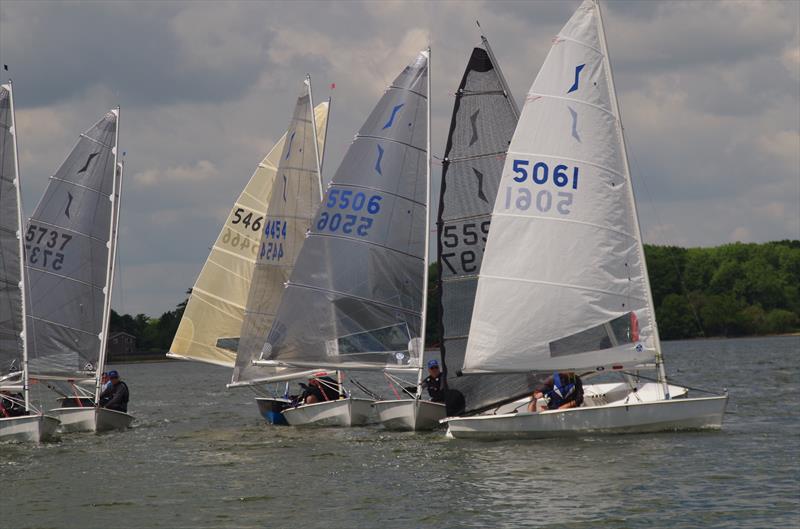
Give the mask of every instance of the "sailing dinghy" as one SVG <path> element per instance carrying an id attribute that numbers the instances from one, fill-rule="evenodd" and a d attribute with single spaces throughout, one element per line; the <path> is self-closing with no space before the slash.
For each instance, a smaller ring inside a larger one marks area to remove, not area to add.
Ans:
<path id="1" fill-rule="evenodd" d="M 269 205 L 274 193 L 283 205 L 285 195 L 290 201 L 301 200 L 296 187 L 286 188 L 288 182 L 283 179 L 293 174 L 279 169 L 282 162 L 294 161 L 291 156 L 287 161 L 285 149 L 288 137 L 296 156 L 305 149 L 307 155 L 315 154 L 304 131 L 297 129 L 294 118 L 287 132 L 283 135 L 259 164 L 233 206 L 192 289 L 187 305 L 167 356 L 171 358 L 203 362 L 233 369 L 236 365 L 237 351 L 253 276 L 261 249 L 262 235 L 268 245 L 270 240 L 265 232 L 272 227 Z M 271 395 L 267 388 L 255 381 L 258 375 L 248 376 L 247 373 L 265 372 L 274 376 L 280 371 L 264 369 L 258 370 L 236 371 L 234 386 L 246 385 L 262 396 L 255 398 L 260 414 L 270 423 L 283 421 L 280 411 L 289 403 L 288 399 Z M 313 113 L 320 153 L 324 151 L 330 104 L 327 100 L 315 106 Z M 306 113 L 306 92 L 311 105 L 311 86 L 308 78 L 298 105 L 304 123 L 312 117 Z M 294 207 L 307 208 L 313 216 L 312 203 L 314 196 Z M 316 169 L 316 161 L 304 160 L 307 170 Z M 277 306 L 278 299 L 272 298 L 272 313 Z M 305 192 L 314 191 L 307 182 Z M 310 181 L 319 187 L 312 174 Z"/>
<path id="2" fill-rule="evenodd" d="M 228 387 L 256 387 L 270 383 L 305 378 L 318 372 L 318 370 L 255 366 L 252 361 L 258 357 L 284 292 L 284 286 L 294 269 L 322 195 L 321 164 L 321 148 L 324 144 L 328 106 L 324 105 L 325 118 L 318 121 L 314 112 L 310 78 L 307 77 L 301 94 L 298 98 L 280 155 L 265 215 L 253 229 L 258 235 L 257 251 L 246 301 L 232 380 Z M 262 396 L 256 399 L 260 412 L 268 422 L 281 424 L 285 421 L 280 413 L 290 402 L 288 395 L 278 396 Z"/>
<path id="3" fill-rule="evenodd" d="M 25 313 L 26 283 L 24 271 L 24 252 L 22 239 L 21 184 L 19 168 L 12 86 L 11 82 L 0 86 L 0 393 L 3 397 L 0 401 L 0 441 L 40 442 L 53 438 L 59 423 L 58 419 L 45 414 L 33 407 L 30 395 Z"/>
<path id="4" fill-rule="evenodd" d="M 303 368 L 384 370 L 388 368 L 417 373 L 421 363 L 427 242 L 428 154 L 428 51 L 423 51 L 390 85 L 354 139 L 329 186 L 309 232 L 284 293 L 261 356 L 255 365 Z M 290 426 L 353 426 L 373 420 L 372 399 L 349 397 L 288 408 L 282 413 Z"/>
<path id="5" fill-rule="evenodd" d="M 529 93 L 508 152 L 492 216 L 492 227 L 480 272 L 463 368 L 466 378 L 473 374 L 579 372 L 586 379 L 601 373 L 625 373 L 622 383 L 584 384 L 585 403 L 581 407 L 532 413 L 527 411 L 527 397 L 476 415 L 445 418 L 449 436 L 457 438 L 528 438 L 595 433 L 621 433 L 721 427 L 728 395 L 689 398 L 687 389 L 667 384 L 624 139 L 599 5 L 595 0 L 586 0 L 554 40 L 551 49 Z M 645 382 L 636 375 L 645 368 L 657 371 L 657 382 Z"/>
<path id="6" fill-rule="evenodd" d="M 98 432 L 129 427 L 134 418 L 128 413 L 102 408 L 97 405 L 101 389 L 100 379 L 105 365 L 111 299 L 118 234 L 122 177 L 122 165 L 118 160 L 119 108 L 111 110 L 81 137 L 51 180 L 27 226 L 25 235 L 26 267 L 30 295 L 27 300 L 27 342 L 31 355 L 29 370 L 37 380 L 70 385 L 74 392 L 73 401 L 76 406 L 63 406 L 47 412 L 59 418 L 64 432 L 90 431 Z M 94 391 L 83 389 L 87 384 Z"/>

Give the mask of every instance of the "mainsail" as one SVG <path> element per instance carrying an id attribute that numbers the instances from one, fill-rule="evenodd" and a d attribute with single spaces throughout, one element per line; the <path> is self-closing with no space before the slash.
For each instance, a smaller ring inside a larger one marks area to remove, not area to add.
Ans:
<path id="1" fill-rule="evenodd" d="M 21 245 L 21 209 L 20 192 L 11 87 L 10 85 L 0 85 L 0 376 L 23 371 L 24 345 L 22 334 L 24 329 Z"/>
<path id="2" fill-rule="evenodd" d="M 463 372 L 489 372 L 576 369 L 602 369 L 652 361 L 656 355 L 658 338 L 619 114 L 597 4 L 586 0 L 553 41 L 552 48 L 530 90 L 508 152 L 492 216 L 492 228 L 481 268 Z"/>
<path id="3" fill-rule="evenodd" d="M 427 155 L 427 91 L 428 51 L 421 53 L 390 85 L 364 124 L 349 148 L 324 197 L 290 279 L 265 345 L 263 360 L 309 367 L 388 367 L 416 368 L 420 362 L 421 322 L 426 231 Z"/>
<path id="4" fill-rule="evenodd" d="M 174 358 L 190 359 L 234 368 L 239 338 L 253 272 L 260 248 L 261 230 L 264 226 L 273 189 L 277 188 L 283 194 L 283 179 L 274 186 L 284 151 L 285 133 L 260 163 L 235 203 L 222 229 L 194 286 L 168 355 Z M 324 147 L 329 108 L 328 102 L 317 104 L 314 110 L 320 149 Z M 307 155 L 314 155 L 312 148 Z M 294 141 L 300 144 L 296 134 Z"/>
<path id="5" fill-rule="evenodd" d="M 284 291 L 284 285 L 289 278 L 304 242 L 313 217 L 320 203 L 320 176 L 315 144 L 322 130 L 323 140 L 325 127 L 318 127 L 316 138 L 309 88 L 307 84 L 297 102 L 280 158 L 265 218 L 261 219 L 243 217 L 241 223 L 250 222 L 250 230 L 260 235 L 255 264 L 247 300 L 232 380 L 232 385 L 257 382 L 276 374 L 275 369 L 255 366 L 251 363 L 258 357 Z"/>
<path id="6" fill-rule="evenodd" d="M 26 271 L 28 276 L 27 329 L 28 348 L 31 352 L 30 372 L 37 375 L 82 376 L 96 369 L 100 360 L 103 324 L 107 316 L 106 295 L 110 270 L 109 253 L 113 244 L 112 221 L 113 210 L 111 197 L 114 192 L 118 117 L 116 109 L 109 112 L 80 138 L 76 145 L 51 180 L 26 228 L 25 237 Z"/>
<path id="7" fill-rule="evenodd" d="M 494 62 L 488 42 L 484 39 L 483 46 L 474 48 L 457 90 L 444 157 L 437 225 L 438 239 L 440 334 L 441 338 L 440 349 L 449 388 L 458 390 L 465 396 L 467 412 L 532 391 L 535 379 L 526 375 L 490 374 L 467 377 L 455 377 L 456 372 L 463 364 L 479 273 L 491 222 L 491 215 L 507 150 L 517 123 L 518 111 L 498 65 Z"/>

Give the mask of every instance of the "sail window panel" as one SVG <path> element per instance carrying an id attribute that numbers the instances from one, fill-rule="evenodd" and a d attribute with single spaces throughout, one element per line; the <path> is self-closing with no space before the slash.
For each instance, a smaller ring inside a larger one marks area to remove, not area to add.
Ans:
<path id="1" fill-rule="evenodd" d="M 456 162 L 450 162 L 444 169 L 446 199 L 441 204 L 441 218 L 445 221 L 480 215 L 489 215 L 494 205 L 498 189 L 498 185 L 506 157 L 505 153 L 492 156 Z"/>
<path id="2" fill-rule="evenodd" d="M 598 325 L 572 335 L 550 342 L 550 354 L 554 357 L 612 348 L 620 344 L 633 342 L 632 311 L 603 324 Z"/>
<path id="3" fill-rule="evenodd" d="M 477 286 L 477 277 L 443 282 L 442 296 L 442 324 L 445 332 L 444 337 L 454 336 L 459 337 L 468 335 L 472 314 L 474 297 Z"/>
<path id="4" fill-rule="evenodd" d="M 279 349 L 274 348 L 267 358 L 290 362 L 294 359 L 305 362 L 318 362 L 322 364 L 355 362 L 360 363 L 372 363 L 379 367 L 387 365 L 416 365 L 417 360 L 410 355 L 407 347 L 402 351 L 398 351 L 392 346 L 383 351 L 357 350 L 350 349 L 339 351 L 335 345 L 340 338 L 366 333 L 375 333 L 383 329 L 400 326 L 407 328 L 410 336 L 419 336 L 421 322 L 419 314 L 398 310 L 389 306 L 328 291 L 316 290 L 289 285 L 285 294 L 279 320 L 273 325 L 267 341 L 271 344 L 281 344 Z M 376 345 L 371 341 L 370 346 Z"/>
<path id="5" fill-rule="evenodd" d="M 570 289 L 553 285 L 519 282 L 482 277 L 478 289 L 477 298 L 479 303 L 493 303 L 495 310 L 478 312 L 472 322 L 470 337 L 470 353 L 467 358 L 465 368 L 495 371 L 522 371 L 558 368 L 589 368 L 633 359 L 645 361 L 651 358 L 653 348 L 652 327 L 645 321 L 640 320 L 640 339 L 643 351 L 636 351 L 633 346 L 624 352 L 625 357 L 592 355 L 576 360 L 573 355 L 565 358 L 564 362 L 551 361 L 550 342 L 579 333 L 610 321 L 627 313 L 615 309 L 609 297 L 593 291 Z M 547 304 L 525 302 L 526 310 L 520 313 L 516 309 L 526 300 L 548 300 Z M 644 308 L 643 302 L 632 307 L 636 310 Z"/>
<path id="6" fill-rule="evenodd" d="M 304 249 L 304 258 L 297 263 L 292 279 L 292 284 L 330 290 L 412 311 L 420 311 L 422 296 L 422 285 L 423 263 L 421 259 L 401 253 L 395 252 L 381 246 L 366 244 L 359 241 L 327 237 L 313 237 L 308 240 Z M 324 271 L 320 269 L 320 264 L 324 264 Z M 356 262 L 360 266 L 352 266 Z"/>
<path id="7" fill-rule="evenodd" d="M 371 138 L 359 137 L 349 148 L 332 181 L 337 185 L 363 186 L 365 194 L 370 190 L 383 191 L 407 198 L 424 205 L 426 194 L 425 179 L 417 176 L 426 174 L 426 155 L 424 149 L 415 149 L 399 143 Z M 325 202 L 330 199 L 326 195 Z"/>
<path id="8" fill-rule="evenodd" d="M 357 136 L 367 136 L 384 138 L 393 141 L 410 145 L 423 150 L 426 145 L 426 113 L 427 105 L 426 98 L 417 93 L 402 89 L 390 88 L 381 99 L 359 131 Z"/>

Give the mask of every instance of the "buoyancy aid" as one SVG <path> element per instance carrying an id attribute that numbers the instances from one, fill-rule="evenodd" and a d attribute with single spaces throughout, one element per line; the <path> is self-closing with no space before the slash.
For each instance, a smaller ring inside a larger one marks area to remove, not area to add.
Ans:
<path id="1" fill-rule="evenodd" d="M 565 383 L 565 381 L 562 381 L 558 372 L 553 373 L 553 388 L 546 393 L 549 400 L 548 407 L 550 409 L 556 409 L 565 403 L 571 400 L 574 400 L 574 394 L 576 391 L 576 386 L 574 382 Z"/>

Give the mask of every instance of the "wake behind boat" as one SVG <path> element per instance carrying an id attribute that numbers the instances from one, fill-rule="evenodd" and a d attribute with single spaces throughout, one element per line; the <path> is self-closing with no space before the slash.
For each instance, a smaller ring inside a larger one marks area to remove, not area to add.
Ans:
<path id="1" fill-rule="evenodd" d="M 721 427 L 728 396 L 688 397 L 686 389 L 668 385 L 665 372 L 620 116 L 598 1 L 586 0 L 556 37 L 551 50 L 531 88 L 511 143 L 492 217 L 492 226 L 481 269 L 463 369 L 463 375 L 568 371 L 597 374 L 625 372 L 625 386 L 587 386 L 584 406 L 533 413 L 522 407 L 529 399 L 491 409 L 479 415 L 445 419 L 449 435 L 458 438 L 538 437 L 596 432 L 638 432 Z M 639 383 L 638 372 L 653 369 L 657 375 L 656 383 Z"/>

